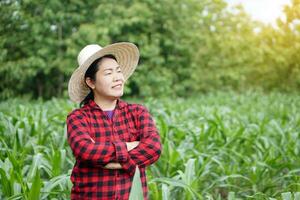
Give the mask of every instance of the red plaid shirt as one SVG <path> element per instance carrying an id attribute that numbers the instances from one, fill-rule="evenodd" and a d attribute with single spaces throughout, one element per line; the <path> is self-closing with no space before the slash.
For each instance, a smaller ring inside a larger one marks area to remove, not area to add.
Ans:
<path id="1" fill-rule="evenodd" d="M 148 111 L 144 106 L 137 104 L 130 104 L 118 99 L 112 120 L 109 119 L 105 112 L 92 100 L 87 104 L 82 107 L 71 112 L 67 118 L 67 131 L 68 141 L 75 157 L 76 161 L 71 175 L 71 179 L 73 186 L 71 193 L 71 199 L 77 200 L 84 199 L 106 199 L 110 200 L 115 199 L 128 199 L 136 166 L 137 164 L 140 170 L 144 199 L 148 199 L 148 194 L 145 167 L 155 162 L 159 158 L 161 151 L 160 137 L 151 116 Z M 122 165 L 122 169 L 105 169 L 102 167 L 111 162 L 118 162 Z M 138 141 L 140 141 L 139 145 L 134 149 L 128 152 L 125 142 Z"/>

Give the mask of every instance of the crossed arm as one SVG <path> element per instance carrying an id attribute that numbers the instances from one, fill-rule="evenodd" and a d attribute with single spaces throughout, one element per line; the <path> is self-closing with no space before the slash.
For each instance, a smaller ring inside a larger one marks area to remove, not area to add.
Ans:
<path id="1" fill-rule="evenodd" d="M 137 114 L 138 118 L 138 126 L 140 137 L 140 141 L 128 142 L 117 141 L 113 142 L 96 142 L 88 135 L 88 126 L 82 114 L 78 112 L 71 113 L 67 118 L 68 140 L 74 155 L 78 159 L 85 162 L 89 162 L 107 169 L 123 169 L 130 174 L 134 174 L 136 166 L 147 166 L 155 162 L 159 158 L 161 151 L 160 137 L 151 116 L 150 115 L 146 108 L 142 107 Z"/>
<path id="2" fill-rule="evenodd" d="M 120 163 L 114 162 L 112 162 L 107 164 L 102 168 L 111 169 L 122 169 L 122 165 Z M 129 152 L 133 149 L 139 145 L 139 141 L 135 141 L 133 142 L 126 142 L 127 150 Z"/>

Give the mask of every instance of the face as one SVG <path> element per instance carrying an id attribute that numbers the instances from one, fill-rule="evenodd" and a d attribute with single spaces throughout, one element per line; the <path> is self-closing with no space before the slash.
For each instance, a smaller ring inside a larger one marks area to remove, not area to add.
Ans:
<path id="1" fill-rule="evenodd" d="M 97 72 L 95 78 L 97 79 L 94 81 L 90 80 L 90 79 L 86 81 L 89 86 L 93 89 L 95 98 L 100 97 L 101 99 L 105 98 L 106 99 L 116 99 L 122 96 L 123 95 L 124 81 L 124 77 L 121 71 L 121 69 L 118 63 L 114 59 L 110 58 L 103 58 L 100 62 L 99 70 Z"/>

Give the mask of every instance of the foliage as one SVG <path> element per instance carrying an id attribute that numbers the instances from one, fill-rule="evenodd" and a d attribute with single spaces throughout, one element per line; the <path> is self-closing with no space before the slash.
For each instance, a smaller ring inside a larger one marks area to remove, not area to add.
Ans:
<path id="1" fill-rule="evenodd" d="M 136 169 L 132 182 L 131 190 L 130 191 L 129 200 L 138 200 L 143 199 L 143 191 L 141 179 L 140 174 L 139 168 L 137 166 Z"/>
<path id="2" fill-rule="evenodd" d="M 300 125 L 299 104 L 300 100 L 298 95 L 277 93 L 271 93 L 267 95 L 257 92 L 249 92 L 242 94 L 231 92 L 217 92 L 188 99 L 176 98 L 148 99 L 144 104 L 149 108 L 154 117 L 162 139 L 163 149 L 162 154 L 158 162 L 148 168 L 147 173 L 151 199 L 275 199 L 299 199 L 299 171 L 300 153 L 299 133 Z M 74 160 L 71 151 L 66 141 L 65 117 L 76 105 L 67 100 L 55 99 L 48 101 L 33 101 L 25 102 L 17 99 L 0 103 L 0 198 L 19 199 L 68 199 L 72 184 L 69 179 Z"/>
<path id="3" fill-rule="evenodd" d="M 223 0 L 206 0 L 202 1 L 192 0 L 170 0 L 156 1 L 142 0 L 124 1 L 108 0 L 83 2 L 78 0 L 66 1 L 38 1 L 6 0 L 0 2 L 0 46 L 1 50 L 0 55 L 0 99 L 6 99 L 15 96 L 21 96 L 50 98 L 54 96 L 67 96 L 67 84 L 72 72 L 77 66 L 76 57 L 81 48 L 90 43 L 98 43 L 103 46 L 120 41 L 129 41 L 135 43 L 140 49 L 141 57 L 138 68 L 126 86 L 127 95 L 143 97 L 148 96 L 189 96 L 194 93 L 233 89 L 240 92 L 246 89 L 254 89 L 290 91 L 297 91 L 300 87 L 300 59 L 299 55 L 300 45 L 300 27 L 299 0 L 293 0 L 292 4 L 285 7 L 286 20 L 277 19 L 277 26 L 266 25 L 252 20 L 245 12 L 242 7 L 228 8 Z"/>

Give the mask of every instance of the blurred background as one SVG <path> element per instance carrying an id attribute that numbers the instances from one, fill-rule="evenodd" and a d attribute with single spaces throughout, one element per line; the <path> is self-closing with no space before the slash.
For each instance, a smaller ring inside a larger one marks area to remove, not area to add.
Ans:
<path id="1" fill-rule="evenodd" d="M 23 199 L 27 200 L 54 199 L 69 199 L 72 186 L 70 176 L 75 160 L 67 140 L 66 116 L 79 105 L 68 100 L 67 84 L 72 73 L 77 67 L 77 55 L 85 45 L 95 43 L 105 46 L 114 42 L 127 41 L 137 44 L 141 55 L 137 69 L 126 85 L 124 99 L 145 105 L 150 110 L 159 131 L 163 148 L 160 159 L 147 169 L 150 199 L 165 200 L 175 199 L 200 200 L 226 199 L 231 200 L 250 199 L 285 200 L 300 199 L 300 62 L 300 0 L 113 0 L 47 0 L 0 0 L 0 189 L 0 199 Z"/>
<path id="2" fill-rule="evenodd" d="M 231 0 L 165 0 L 161 1 L 145 0 L 126 0 L 122 1 L 110 0 L 97 1 L 93 0 L 84 2 L 79 0 L 60 1 L 56 0 L 47 1 L 27 0 L 1 0 L 0 5 L 0 99 L 4 100 L 13 97 L 39 98 L 48 99 L 52 97 L 67 97 L 67 84 L 72 72 L 77 66 L 77 54 L 86 44 L 97 43 L 102 46 L 121 41 L 127 41 L 135 43 L 139 48 L 141 56 L 138 68 L 128 83 L 126 89 L 126 95 L 132 97 L 186 96 L 218 90 L 233 90 L 238 92 L 248 90 L 295 92 L 300 89 L 300 0 L 261 1 Z"/>

